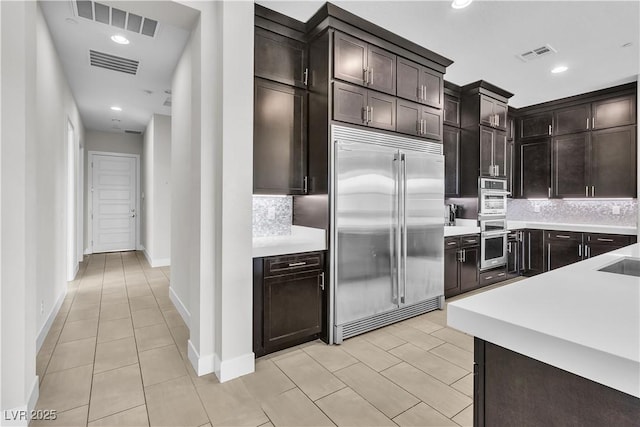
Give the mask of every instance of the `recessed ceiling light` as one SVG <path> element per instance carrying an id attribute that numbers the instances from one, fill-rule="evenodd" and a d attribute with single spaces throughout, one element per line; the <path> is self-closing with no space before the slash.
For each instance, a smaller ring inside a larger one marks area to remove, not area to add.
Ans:
<path id="1" fill-rule="evenodd" d="M 622 48 L 623 46 L 623 48 L 632 46 L 633 43 L 631 42 L 626 42 L 628 43 L 623 43 L 625 44 L 621 45 Z"/>
<path id="2" fill-rule="evenodd" d="M 121 44 L 126 45 L 130 43 L 128 39 L 125 37 L 121 35 L 113 35 L 112 37 L 111 35 L 111 40 L 119 44 Z"/>
<path id="3" fill-rule="evenodd" d="M 111 106 L 110 109 L 114 111 L 122 111 L 122 108 L 117 106 Z"/>
<path id="4" fill-rule="evenodd" d="M 552 71 L 550 72 L 555 74 L 564 72 L 568 70 L 568 67 L 566 66 L 558 66 L 550 70 Z"/>
<path id="5" fill-rule="evenodd" d="M 469 6 L 472 1 L 473 0 L 453 0 L 452 4 L 452 8 L 457 9 L 461 9 L 466 7 Z"/>

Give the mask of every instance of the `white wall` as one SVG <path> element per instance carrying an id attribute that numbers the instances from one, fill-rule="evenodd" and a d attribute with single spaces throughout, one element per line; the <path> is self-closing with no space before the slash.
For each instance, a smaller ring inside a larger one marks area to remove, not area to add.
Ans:
<path id="1" fill-rule="evenodd" d="M 141 202 L 141 242 L 147 259 L 152 267 L 165 266 L 170 264 L 170 210 L 171 190 L 170 186 L 171 164 L 171 117 L 166 115 L 154 114 L 146 128 L 143 139 L 142 172 L 142 192 L 144 196 Z"/>
<path id="2" fill-rule="evenodd" d="M 142 135 L 111 132 L 107 132 L 91 130 L 87 130 L 85 134 L 84 155 L 84 236 L 84 249 L 85 253 L 90 253 L 90 247 L 88 237 L 91 224 L 90 216 L 89 197 L 88 179 L 91 169 L 88 158 L 89 151 L 98 151 L 141 155 L 141 164 L 145 163 L 142 157 L 143 149 L 143 137 Z"/>

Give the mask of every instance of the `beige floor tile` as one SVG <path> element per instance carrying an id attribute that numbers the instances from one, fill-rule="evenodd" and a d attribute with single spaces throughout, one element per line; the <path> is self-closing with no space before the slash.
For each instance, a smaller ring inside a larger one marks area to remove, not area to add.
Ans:
<path id="1" fill-rule="evenodd" d="M 189 329 L 185 326 L 178 326 L 176 327 L 171 327 L 170 332 L 174 340 L 174 341 L 183 357 L 187 357 L 187 349 L 189 337 Z"/>
<path id="2" fill-rule="evenodd" d="M 126 295 L 122 296 L 120 292 L 115 293 L 103 294 L 102 301 L 102 305 L 128 305 L 128 299 Z M 124 310 L 125 309 L 121 309 L 122 311 L 118 313 L 113 313 L 113 316 L 129 317 L 123 315 Z M 129 310 L 127 306 L 127 313 Z M 117 318 L 113 317 L 111 318 Z"/>
<path id="3" fill-rule="evenodd" d="M 164 323 L 135 329 L 135 335 L 138 349 L 140 352 L 156 348 L 174 344 L 174 341 L 168 328 Z"/>
<path id="4" fill-rule="evenodd" d="M 62 343 L 56 346 L 49 363 L 47 372 L 54 372 L 76 367 L 93 364 L 96 345 L 96 337 L 89 338 Z"/>
<path id="5" fill-rule="evenodd" d="M 98 319 L 87 319 L 74 322 L 69 322 L 64 325 L 59 339 L 59 343 L 62 343 L 97 336 L 97 331 Z"/>
<path id="6" fill-rule="evenodd" d="M 406 341 L 386 331 L 386 328 L 375 330 L 362 335 L 360 337 L 379 347 L 387 351 L 391 349 L 406 343 Z"/>
<path id="7" fill-rule="evenodd" d="M 89 404 L 89 395 L 91 387 L 92 371 L 92 366 L 88 365 L 57 372 L 46 374 L 40 386 L 39 398 L 35 409 L 54 409 L 61 412 Z"/>
<path id="8" fill-rule="evenodd" d="M 295 385 L 271 360 L 265 359 L 256 360 L 255 367 L 255 372 L 251 374 L 241 377 L 246 387 L 254 398 L 261 402 L 274 395 L 276 395 L 295 387 Z"/>
<path id="9" fill-rule="evenodd" d="M 448 327 L 446 327 L 430 334 L 465 350 L 470 352 L 474 352 L 474 341 L 472 336 L 463 333 Z"/>
<path id="10" fill-rule="evenodd" d="M 402 346 L 396 348 L 390 351 L 394 355 L 434 377 L 447 384 L 451 384 L 468 374 L 468 371 L 440 357 L 420 348 L 408 343 Z"/>
<path id="11" fill-rule="evenodd" d="M 401 362 L 401 360 L 390 354 L 380 348 L 361 338 L 353 338 L 347 340 L 342 343 L 341 348 L 373 369 L 377 371 L 381 371 Z"/>
<path id="12" fill-rule="evenodd" d="M 87 423 L 88 410 L 88 406 L 86 405 L 63 412 L 56 412 L 56 420 L 34 420 L 29 423 L 29 427 L 52 427 L 56 426 L 63 427 L 86 427 Z"/>
<path id="13" fill-rule="evenodd" d="M 140 328 L 160 324 L 165 324 L 165 320 L 160 309 L 156 307 L 133 312 L 132 315 L 134 328 Z"/>
<path id="14" fill-rule="evenodd" d="M 269 421 L 262 409 L 259 402 L 251 394 L 242 379 L 238 378 L 221 384 L 212 384 L 197 388 L 197 391 L 213 426 L 257 426 Z"/>
<path id="15" fill-rule="evenodd" d="M 463 427 L 473 427 L 473 405 L 470 405 L 458 414 L 452 418 L 457 424 Z"/>
<path id="16" fill-rule="evenodd" d="M 110 320 L 115 320 L 127 318 L 131 317 L 130 310 L 128 304 L 125 299 L 122 303 L 103 303 L 101 307 L 100 316 L 100 321 L 102 322 Z"/>
<path id="17" fill-rule="evenodd" d="M 393 325 L 385 329 L 388 331 L 388 332 L 399 337 L 412 344 L 425 350 L 428 350 L 442 344 L 445 341 L 410 326 L 404 324 L 402 325 Z"/>
<path id="18" fill-rule="evenodd" d="M 473 368 L 473 353 L 463 350 L 458 347 L 448 343 L 446 343 L 434 348 L 430 350 L 430 352 L 439 356 L 465 369 L 469 372 L 472 372 Z"/>
<path id="19" fill-rule="evenodd" d="M 162 313 L 167 324 L 170 328 L 175 327 L 187 327 L 178 311 L 174 308 L 162 311 Z"/>
<path id="20" fill-rule="evenodd" d="M 152 295 L 146 295 L 148 296 L 130 297 L 129 300 L 131 311 L 137 311 L 150 308 L 154 308 L 158 306 L 155 297 Z"/>
<path id="21" fill-rule="evenodd" d="M 97 319 L 99 315 L 100 311 L 100 304 L 92 304 L 90 305 L 78 305 L 77 307 L 73 307 L 69 310 L 66 321 L 71 322 L 88 319 Z"/>
<path id="22" fill-rule="evenodd" d="M 273 397 L 263 404 L 263 409 L 273 424 L 277 426 L 306 427 L 334 426 L 333 422 L 306 396 L 297 388 L 293 389 Z"/>
<path id="23" fill-rule="evenodd" d="M 313 401 L 345 387 L 345 384 L 305 353 L 305 352 L 273 362 Z"/>
<path id="24" fill-rule="evenodd" d="M 138 363 L 138 355 L 134 337 L 125 338 L 97 344 L 95 358 L 94 373 L 98 373 Z"/>
<path id="25" fill-rule="evenodd" d="M 146 405 L 142 405 L 137 407 L 123 411 L 118 413 L 89 423 L 87 427 L 149 427 L 149 422 L 146 407 Z"/>
<path id="26" fill-rule="evenodd" d="M 473 397 L 473 382 L 474 376 L 471 372 L 464 377 L 450 385 L 457 390 L 470 397 Z"/>
<path id="27" fill-rule="evenodd" d="M 144 404 L 145 400 L 139 366 L 137 364 L 108 371 L 94 375 L 91 396 L 91 400 L 89 410 L 89 421 L 93 421 Z"/>
<path id="28" fill-rule="evenodd" d="M 161 309 L 166 309 L 174 307 L 173 303 L 168 296 L 160 295 L 159 295 L 155 297 L 157 303 Z"/>
<path id="29" fill-rule="evenodd" d="M 192 427 L 200 426 L 208 422 L 207 415 L 202 405 L 199 397 L 189 377 L 186 376 L 154 385 L 145 388 L 145 392 L 150 423 L 151 426 L 173 426 Z"/>
<path id="30" fill-rule="evenodd" d="M 39 377 L 41 383 L 44 377 L 47 367 L 52 355 L 52 350 L 44 351 L 41 350 L 38 354 L 36 358 L 36 373 Z"/>
<path id="31" fill-rule="evenodd" d="M 101 319 L 98 330 L 98 343 L 106 342 L 120 339 L 132 336 L 134 335 L 131 320 L 130 318 L 125 318 L 121 319 L 104 321 Z"/>
<path id="32" fill-rule="evenodd" d="M 447 427 L 451 426 L 456 427 L 455 423 L 440 413 L 423 402 L 420 403 L 393 419 L 399 426 L 404 427 Z"/>
<path id="33" fill-rule="evenodd" d="M 140 364 L 141 368 L 145 387 L 183 376 L 188 376 L 182 359 L 175 345 L 172 344 L 168 346 L 157 348 L 139 353 Z"/>
<path id="34" fill-rule="evenodd" d="M 421 315 L 416 317 L 409 319 L 403 322 L 402 323 L 412 327 L 426 333 L 430 334 L 443 328 L 443 325 L 430 321 L 425 315 Z"/>
<path id="35" fill-rule="evenodd" d="M 127 286 L 127 291 L 129 298 L 148 296 L 153 296 L 153 292 L 152 294 L 151 289 L 146 283 L 144 284 L 133 286 Z"/>
<path id="36" fill-rule="evenodd" d="M 336 372 L 335 375 L 357 393 L 373 405 L 388 417 L 392 418 L 405 411 L 418 403 L 419 400 L 403 389 L 385 377 L 362 363 L 358 363 Z"/>
<path id="37" fill-rule="evenodd" d="M 333 372 L 359 362 L 359 361 L 343 350 L 338 346 L 332 345 L 327 345 L 324 343 L 316 343 L 306 347 L 302 350 L 309 355 L 329 371 Z"/>
<path id="38" fill-rule="evenodd" d="M 274 425 L 270 422 L 263 424 L 258 427 L 274 427 Z"/>
<path id="39" fill-rule="evenodd" d="M 455 415 L 471 403 L 471 399 L 456 390 L 428 375 L 416 368 L 404 362 L 382 372 L 383 375 L 449 418 Z"/>
<path id="40" fill-rule="evenodd" d="M 303 351 L 302 351 L 298 346 L 289 348 L 276 352 L 270 354 L 263 357 L 264 359 L 268 359 L 274 361 L 280 360 L 297 354 L 303 353 Z"/>
<path id="41" fill-rule="evenodd" d="M 382 426 L 395 426 L 395 424 L 381 412 L 348 387 L 316 401 L 316 403 L 325 414 L 327 414 L 334 423 L 339 426 L 361 426 L 365 427 Z"/>
<path id="42" fill-rule="evenodd" d="M 429 321 L 437 324 L 443 326 L 443 327 L 447 325 L 446 316 L 446 309 L 444 310 L 434 310 L 430 312 L 423 315 L 425 319 Z"/>

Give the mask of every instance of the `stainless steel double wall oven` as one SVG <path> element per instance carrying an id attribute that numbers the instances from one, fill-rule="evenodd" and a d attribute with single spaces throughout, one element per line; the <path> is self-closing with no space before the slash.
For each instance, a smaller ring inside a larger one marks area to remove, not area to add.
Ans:
<path id="1" fill-rule="evenodd" d="M 507 261 L 507 247 L 508 235 L 506 215 L 507 203 L 507 197 L 510 193 L 506 190 L 507 184 L 506 179 L 488 178 L 479 178 L 479 198 L 478 217 L 481 230 L 481 251 L 480 270 L 485 270 L 506 265 Z"/>

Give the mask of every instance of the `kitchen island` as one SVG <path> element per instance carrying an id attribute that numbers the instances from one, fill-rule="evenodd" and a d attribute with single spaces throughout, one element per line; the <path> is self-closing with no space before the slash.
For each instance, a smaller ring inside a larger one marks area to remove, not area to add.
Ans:
<path id="1" fill-rule="evenodd" d="M 626 258 L 640 259 L 640 245 L 636 244 L 527 279 L 453 302 L 448 305 L 448 325 L 476 337 L 475 341 L 474 426 L 527 425 L 599 425 L 636 426 L 640 416 L 640 277 L 598 270 Z"/>

